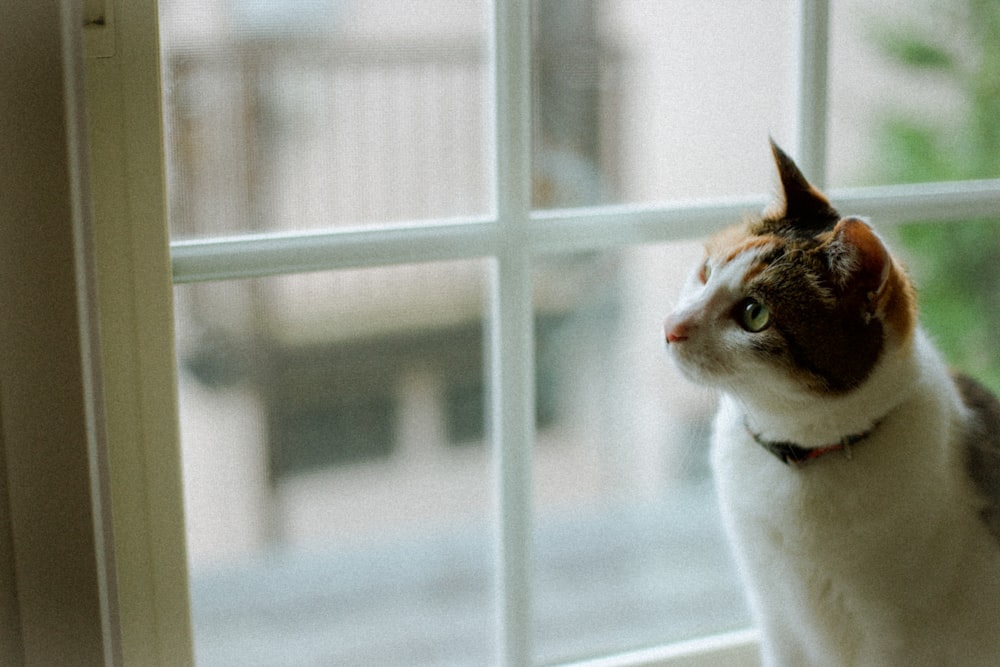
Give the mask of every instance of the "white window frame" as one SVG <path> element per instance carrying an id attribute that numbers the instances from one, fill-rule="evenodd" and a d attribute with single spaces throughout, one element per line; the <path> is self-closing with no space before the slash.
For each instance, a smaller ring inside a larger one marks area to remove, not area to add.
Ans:
<path id="1" fill-rule="evenodd" d="M 498 635 L 500 665 L 518 667 L 531 665 L 531 466 L 534 378 L 531 275 L 534 259 L 543 255 L 692 238 L 714 231 L 765 202 L 755 198 L 532 212 L 530 204 L 530 12 L 525 0 L 497 0 L 494 26 L 495 214 L 487 219 L 425 222 L 374 230 L 271 235 L 175 243 L 167 250 L 156 0 L 64 0 L 60 3 L 21 2 L 0 12 L 4 44 L 23 45 L 22 56 L 6 59 L 0 99 L 14 99 L 35 62 L 60 63 L 64 71 L 33 91 L 22 110 L 49 133 L 19 134 L 25 126 L 0 122 L 2 146 L 23 149 L 6 155 L 9 164 L 31 166 L 29 138 L 43 135 L 53 156 L 44 175 L 64 196 L 53 210 L 38 198 L 11 198 L 0 223 L 16 234 L 23 254 L 7 253 L 0 279 L 8 321 L 28 324 L 4 327 L 6 353 L 0 356 L 0 429 L 5 493 L 0 494 L 0 575 L 0 657 L 28 663 L 65 664 L 67 655 L 96 664 L 172 665 L 193 663 L 186 566 L 173 338 L 172 282 L 270 275 L 291 272 L 478 257 L 488 259 L 493 268 L 489 332 L 498 497 Z M 883 224 L 996 216 L 1000 208 L 1000 179 L 835 190 L 828 192 L 840 209 L 866 212 Z M 797 152 L 802 168 L 820 184 L 825 163 L 828 1 L 801 0 Z M 745 632 L 576 664 L 591 667 L 752 663 L 755 658 L 754 634 Z M 68 306 L 70 315 L 58 322 L 69 356 L 39 354 L 37 339 L 50 334 L 54 308 Z M 45 251 L 55 241 L 72 250 L 73 263 L 60 275 L 46 266 Z M 81 4 L 96 18 L 86 30 L 90 59 L 80 59 Z M 3 188 L 24 188 L 14 168 L 0 176 Z M 38 388 L 45 378 L 75 378 L 43 391 Z M 53 414 L 72 416 L 72 432 L 52 418 Z M 17 290 L 27 283 L 42 286 L 28 298 Z M 78 89 L 85 69 L 85 95 Z"/>

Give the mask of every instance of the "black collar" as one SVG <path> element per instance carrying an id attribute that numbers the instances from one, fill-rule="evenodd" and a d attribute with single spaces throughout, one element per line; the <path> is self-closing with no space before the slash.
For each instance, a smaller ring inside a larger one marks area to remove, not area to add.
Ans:
<path id="1" fill-rule="evenodd" d="M 878 422 L 868 430 L 862 433 L 843 436 L 837 443 L 812 447 L 804 447 L 790 442 L 768 441 L 750 428 L 749 424 L 745 417 L 744 424 L 746 429 L 756 442 L 784 463 L 796 467 L 801 467 L 829 453 L 842 451 L 847 459 L 851 459 L 851 447 L 866 439 L 878 426 Z"/>

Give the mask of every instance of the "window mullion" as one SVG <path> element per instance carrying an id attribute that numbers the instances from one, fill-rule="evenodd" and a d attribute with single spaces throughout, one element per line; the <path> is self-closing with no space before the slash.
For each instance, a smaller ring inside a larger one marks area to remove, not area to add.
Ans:
<path id="1" fill-rule="evenodd" d="M 224 280 L 350 268 L 369 267 L 481 257 L 494 253 L 495 228 L 481 219 L 470 218 L 462 221 L 431 221 L 370 229 L 360 228 L 348 231 L 337 229 L 317 231 L 289 232 L 175 241 L 171 246 L 174 283 L 184 283 L 211 280 Z"/>
<path id="2" fill-rule="evenodd" d="M 801 0 L 798 39 L 798 77 L 797 118 L 798 164 L 816 186 L 822 188 L 826 185 L 827 104 L 829 29 L 829 0 Z"/>
<path id="3" fill-rule="evenodd" d="M 493 442 L 497 459 L 498 491 L 498 633 L 500 664 L 510 667 L 528 666 L 531 662 L 531 560 L 531 466 L 534 435 L 534 340 L 530 249 L 527 245 L 531 202 L 530 105 L 530 4 L 521 0 L 497 0 L 494 9 L 494 89 L 496 207 L 499 230 L 489 325 Z"/>
<path id="4" fill-rule="evenodd" d="M 267 276 L 313 271 L 439 261 L 496 255 L 513 238 L 536 254 L 583 252 L 637 244 L 687 240 L 715 232 L 750 212 L 761 210 L 767 197 L 759 196 L 538 211 L 531 213 L 531 223 L 513 231 L 509 220 L 519 217 L 507 215 L 500 234 L 494 224 L 481 219 L 426 222 L 389 228 L 311 231 L 176 241 L 171 244 L 174 283 Z M 881 225 L 927 221 L 949 221 L 992 216 L 1000 205 L 1000 178 L 830 189 L 826 192 L 839 209 L 869 216 Z"/>

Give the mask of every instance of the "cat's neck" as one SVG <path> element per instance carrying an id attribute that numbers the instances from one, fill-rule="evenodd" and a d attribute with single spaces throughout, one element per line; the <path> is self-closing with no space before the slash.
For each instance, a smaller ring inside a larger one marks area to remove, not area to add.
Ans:
<path id="1" fill-rule="evenodd" d="M 755 437 L 771 441 L 794 443 L 803 447 L 823 447 L 855 435 L 870 432 L 916 392 L 940 375 L 940 381 L 946 382 L 946 371 L 936 352 L 924 334 L 917 330 L 909 341 L 886 353 L 861 386 L 843 395 L 822 395 L 757 387 L 727 392 L 730 398 L 739 405 L 747 425 Z"/>

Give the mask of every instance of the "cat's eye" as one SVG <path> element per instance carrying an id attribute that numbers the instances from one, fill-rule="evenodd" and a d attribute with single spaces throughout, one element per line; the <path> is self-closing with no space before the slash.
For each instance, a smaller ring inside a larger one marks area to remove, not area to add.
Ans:
<path id="1" fill-rule="evenodd" d="M 699 272 L 699 278 L 702 283 L 707 283 L 712 271 L 711 266 L 707 260 L 702 266 Z"/>
<path id="2" fill-rule="evenodd" d="M 767 306 L 752 298 L 746 298 L 738 304 L 735 314 L 737 320 L 741 327 L 750 332 L 754 333 L 759 332 L 767 328 L 770 323 L 771 317 L 770 312 Z"/>

